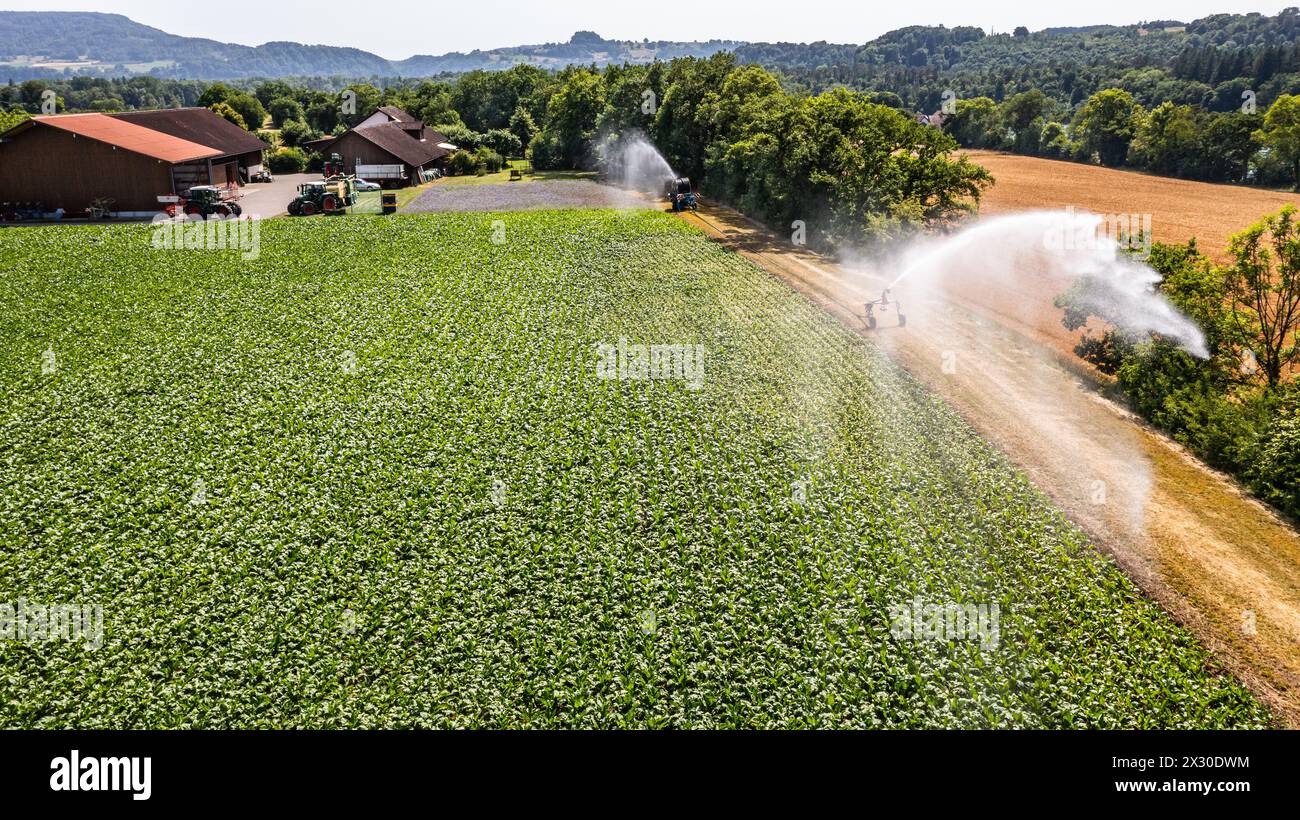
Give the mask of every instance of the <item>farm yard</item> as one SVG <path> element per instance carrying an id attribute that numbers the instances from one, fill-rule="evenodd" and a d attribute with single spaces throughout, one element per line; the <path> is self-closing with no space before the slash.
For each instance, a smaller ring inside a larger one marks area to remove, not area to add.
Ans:
<path id="1" fill-rule="evenodd" d="M 0 599 L 91 600 L 104 606 L 104 647 L 1 642 L 3 725 L 14 727 L 989 727 L 1262 727 L 1274 719 L 1240 684 L 1216 671 L 1205 649 L 1149 599 L 960 417 L 871 345 L 784 284 L 674 217 L 647 210 L 548 211 L 264 221 L 258 258 L 237 263 L 238 251 L 154 250 L 146 226 L 70 227 L 8 232 L 0 246 L 0 395 L 5 410 L 0 455 Z M 908 640 L 895 633 L 898 607 L 955 601 L 998 608 L 998 630 L 982 640 Z M 699 380 L 602 378 L 600 345 L 700 345 Z"/>

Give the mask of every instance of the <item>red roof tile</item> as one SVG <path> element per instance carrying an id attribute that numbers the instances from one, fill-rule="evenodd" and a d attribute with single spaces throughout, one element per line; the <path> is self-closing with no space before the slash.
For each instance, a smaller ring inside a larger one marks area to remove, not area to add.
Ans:
<path id="1" fill-rule="evenodd" d="M 221 156 L 223 151 L 98 113 L 35 116 L 33 122 L 53 127 L 137 153 L 171 163 Z"/>

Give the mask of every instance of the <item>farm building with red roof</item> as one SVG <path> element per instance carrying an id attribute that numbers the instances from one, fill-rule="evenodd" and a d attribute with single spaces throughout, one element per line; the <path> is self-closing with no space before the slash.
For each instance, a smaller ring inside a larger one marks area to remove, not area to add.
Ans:
<path id="1" fill-rule="evenodd" d="M 270 146 L 205 108 L 113 114 L 92 113 L 35 116 L 0 134 L 0 207 L 39 204 L 41 210 L 80 214 L 99 201 L 115 214 L 126 216 L 146 216 L 160 211 L 159 196 L 182 194 L 194 185 L 238 186 L 261 167 L 261 152 Z"/>

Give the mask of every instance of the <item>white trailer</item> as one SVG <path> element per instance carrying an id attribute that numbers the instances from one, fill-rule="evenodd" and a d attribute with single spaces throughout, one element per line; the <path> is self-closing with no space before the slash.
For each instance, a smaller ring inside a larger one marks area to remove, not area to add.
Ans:
<path id="1" fill-rule="evenodd" d="M 394 180 L 403 180 L 407 178 L 405 164 L 365 164 L 357 163 L 355 167 L 355 175 L 359 178 L 369 181 Z"/>

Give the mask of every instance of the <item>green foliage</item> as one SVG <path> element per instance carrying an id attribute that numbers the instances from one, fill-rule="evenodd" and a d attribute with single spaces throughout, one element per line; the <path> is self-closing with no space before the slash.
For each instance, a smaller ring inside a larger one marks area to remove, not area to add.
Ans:
<path id="1" fill-rule="evenodd" d="M 869 244 L 952 221 L 966 213 L 990 178 L 987 171 L 963 158 L 953 159 L 947 155 L 957 144 L 940 130 L 919 124 L 901 111 L 868 102 L 860 95 L 842 89 L 797 101 L 773 95 L 734 119 L 734 142 L 720 144 L 712 153 L 705 182 L 747 213 L 782 227 L 803 219 L 813 244 L 832 248 L 843 243 Z"/>
<path id="2" fill-rule="evenodd" d="M 267 108 L 275 127 L 283 128 L 285 124 L 291 121 L 303 121 L 305 114 L 302 105 L 295 99 L 283 97 L 273 100 Z"/>
<path id="3" fill-rule="evenodd" d="M 307 169 L 307 159 L 305 153 L 298 147 L 285 147 L 271 153 L 266 158 L 266 164 L 271 173 L 301 173 Z"/>
<path id="4" fill-rule="evenodd" d="M 1288 205 L 1276 213 L 1268 215 L 1231 239 L 1229 248 L 1234 262 L 1226 268 L 1227 293 L 1231 303 L 1233 324 L 1240 340 L 1254 350 L 1270 387 L 1276 387 L 1287 369 L 1300 361 L 1300 225 L 1296 225 L 1296 206 Z"/>
<path id="5" fill-rule="evenodd" d="M 255 132 L 261 128 L 267 115 L 265 109 L 255 96 L 222 83 L 214 83 L 206 89 L 198 99 L 199 105 L 217 110 L 215 106 L 224 104 L 237 113 L 243 122 L 246 129 Z"/>
<path id="6" fill-rule="evenodd" d="M 944 129 L 955 137 L 961 145 L 974 148 L 1001 148 L 1005 142 L 1003 132 L 999 125 L 999 118 L 996 103 L 988 97 L 979 97 L 971 99 L 960 99 L 956 101 L 953 114 L 944 120 Z"/>
<path id="7" fill-rule="evenodd" d="M 521 151 L 531 143 L 538 130 L 534 120 L 526 108 L 520 104 L 512 115 L 507 128 L 519 142 Z"/>
<path id="8" fill-rule="evenodd" d="M 1285 484 L 1298 468 L 1293 431 L 1294 403 L 1282 399 L 1291 388 L 1268 375 L 1278 360 L 1263 351 L 1263 326 L 1243 311 L 1242 300 L 1265 299 L 1255 304 L 1270 304 L 1266 293 L 1251 294 L 1249 282 L 1277 282 L 1261 268 L 1262 237 L 1278 230 L 1286 247 L 1293 229 L 1276 214 L 1233 239 L 1238 264 L 1218 267 L 1199 253 L 1194 242 L 1184 246 L 1154 245 L 1147 262 L 1163 276 L 1160 292 L 1204 330 L 1211 357 L 1202 362 L 1162 339 L 1137 339 L 1108 329 L 1099 337 L 1084 334 L 1075 352 L 1105 372 L 1112 373 L 1132 409 L 1168 433 L 1213 466 L 1241 477 L 1260 496 L 1291 516 L 1300 516 L 1294 485 Z M 1086 298 L 1087 281 L 1080 281 L 1055 300 L 1068 330 L 1082 327 L 1101 303 Z M 1264 372 L 1263 384 L 1253 369 L 1255 361 Z M 1247 349 L 1258 351 L 1252 358 L 1245 358 Z M 1275 317 L 1276 303 L 1265 312 Z"/>
<path id="9" fill-rule="evenodd" d="M 466 149 L 458 151 L 449 159 L 447 169 L 450 175 L 479 175 L 498 172 L 505 166 L 505 160 L 503 156 L 484 145 L 472 150 Z"/>
<path id="10" fill-rule="evenodd" d="M 280 143 L 287 147 L 301 147 L 304 143 L 321 137 L 322 135 L 304 122 L 297 120 L 290 120 L 283 125 L 280 131 Z"/>
<path id="11" fill-rule="evenodd" d="M 444 82 L 424 81 L 408 91 L 398 94 L 393 103 L 425 123 L 435 123 L 463 125 L 462 119 L 454 107 L 451 84 Z"/>
<path id="12" fill-rule="evenodd" d="M 1290 511 L 1293 517 L 1300 517 L 1300 411 L 1293 408 L 1277 417 L 1271 429 L 1263 441 L 1258 460 L 1252 474 L 1252 488 L 1263 498 L 1281 509 Z"/>
<path id="13" fill-rule="evenodd" d="M 511 131 L 503 129 L 492 129 L 482 136 L 482 144 L 497 154 L 507 157 L 517 157 L 522 155 L 523 145 L 518 138 Z"/>
<path id="14" fill-rule="evenodd" d="M 432 128 L 447 138 L 451 143 L 464 150 L 473 151 L 477 149 L 483 144 L 484 136 L 473 131 L 464 125 L 456 123 L 439 123 Z"/>
<path id="15" fill-rule="evenodd" d="M 565 71 L 563 82 L 547 103 L 547 115 L 544 126 L 534 141 L 533 162 L 540 169 L 577 169 L 589 164 L 591 158 L 589 149 L 596 132 L 597 121 L 605 106 L 605 90 L 601 75 L 585 69 Z M 537 147 L 539 143 L 542 147 L 540 154 Z"/>
<path id="16" fill-rule="evenodd" d="M 107 645 L 0 641 L 0 724 L 12 728 L 663 727 L 729 728 L 968 727 L 1176 728 L 1261 727 L 1271 717 L 1238 683 L 1215 672 L 1209 654 L 1136 587 L 988 443 L 880 351 L 785 285 L 671 216 L 653 212 L 573 211 L 262 221 L 256 259 L 235 250 L 154 250 L 148 225 L 13 231 L 0 250 L 0 402 L 6 409 L 0 476 L 0 600 L 102 603 Z M 918 597 L 1000 607 L 999 643 L 893 639 L 891 607 Z M 599 378 L 596 345 L 620 340 L 704 345 L 703 384 Z M 44 350 L 57 354 L 57 369 L 41 373 Z"/>
<path id="17" fill-rule="evenodd" d="M 16 110 L 0 110 L 0 133 L 4 133 L 31 117 L 25 110 L 18 109 Z"/>
<path id="18" fill-rule="evenodd" d="M 339 123 L 349 127 L 354 126 L 370 115 L 383 104 L 383 93 L 376 87 L 369 83 L 353 83 L 340 93 L 336 104 L 339 111 Z"/>
<path id="19" fill-rule="evenodd" d="M 1097 157 L 1102 164 L 1112 166 L 1120 165 L 1125 161 L 1134 132 L 1136 117 L 1139 111 L 1131 94 L 1119 89 L 1106 89 L 1090 97 L 1077 113 L 1073 122 L 1075 137 L 1085 155 Z"/>
<path id="20" fill-rule="evenodd" d="M 229 105 L 224 102 L 217 102 L 210 106 L 210 110 L 221 117 L 243 129 L 247 129 L 247 124 L 243 117 Z"/>
<path id="21" fill-rule="evenodd" d="M 1257 137 L 1265 146 L 1275 152 L 1280 161 L 1289 165 L 1292 170 L 1292 182 L 1296 189 L 1300 191 L 1300 96 L 1283 95 L 1271 106 L 1264 119 L 1264 124 Z"/>

